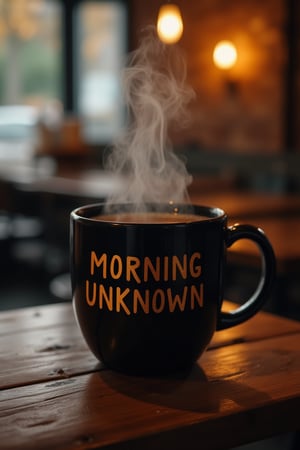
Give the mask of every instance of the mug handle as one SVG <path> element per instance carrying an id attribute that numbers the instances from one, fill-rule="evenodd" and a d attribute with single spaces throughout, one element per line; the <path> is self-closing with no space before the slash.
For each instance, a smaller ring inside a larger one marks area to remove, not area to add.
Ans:
<path id="1" fill-rule="evenodd" d="M 222 330 L 237 325 L 247 320 L 256 314 L 261 308 L 267 299 L 268 295 L 270 292 L 276 271 L 276 262 L 274 252 L 272 247 L 264 232 L 262 230 L 251 225 L 238 224 L 227 228 L 227 235 L 225 241 L 226 248 L 228 248 L 239 239 L 248 239 L 256 243 L 260 251 L 262 259 L 262 269 L 259 283 L 253 295 L 243 304 L 235 310 L 228 312 L 221 311 L 220 310 L 216 330 Z"/>

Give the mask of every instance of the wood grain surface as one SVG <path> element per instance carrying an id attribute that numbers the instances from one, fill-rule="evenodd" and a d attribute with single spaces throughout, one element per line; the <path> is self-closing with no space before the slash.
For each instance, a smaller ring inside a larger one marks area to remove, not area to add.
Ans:
<path id="1" fill-rule="evenodd" d="M 191 371 L 170 377 L 150 378 L 127 376 L 109 370 L 96 360 L 86 346 L 74 319 L 72 308 L 69 303 L 0 313 L 0 354 L 1 361 L 0 382 L 0 448 L 4 450 L 15 449 L 84 449 L 88 448 L 115 449 L 224 449 L 270 436 L 278 433 L 300 429 L 300 323 L 262 313 L 245 323 L 234 328 L 216 333 L 209 347 Z M 227 302 L 226 309 L 235 307 Z"/>

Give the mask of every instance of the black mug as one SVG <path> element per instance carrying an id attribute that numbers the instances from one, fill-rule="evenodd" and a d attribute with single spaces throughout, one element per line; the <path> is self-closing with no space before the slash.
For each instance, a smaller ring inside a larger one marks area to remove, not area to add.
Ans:
<path id="1" fill-rule="evenodd" d="M 104 204 L 89 205 L 78 208 L 71 213 L 71 270 L 73 302 L 76 317 L 86 342 L 97 358 L 110 368 L 126 373 L 147 375 L 173 372 L 188 369 L 204 351 L 216 330 L 221 330 L 242 323 L 257 313 L 268 297 L 275 274 L 275 259 L 273 249 L 262 230 L 250 225 L 236 225 L 228 228 L 226 214 L 220 208 L 192 205 L 170 205 L 147 205 L 147 212 L 134 212 L 134 205 L 114 205 L 115 212 L 106 213 Z M 236 241 L 245 238 L 254 241 L 260 249 L 262 260 L 262 269 L 260 281 L 253 296 L 243 305 L 230 313 L 222 312 L 224 272 L 226 249 Z"/>

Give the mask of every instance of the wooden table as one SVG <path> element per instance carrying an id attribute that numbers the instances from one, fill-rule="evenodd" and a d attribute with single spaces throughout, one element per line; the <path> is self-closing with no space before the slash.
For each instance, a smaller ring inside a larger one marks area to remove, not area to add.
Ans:
<path id="1" fill-rule="evenodd" d="M 112 449 L 225 449 L 281 433 L 300 429 L 300 323 L 262 313 L 242 325 L 216 334 L 208 350 L 189 374 L 167 378 L 152 378 L 130 377 L 110 371 L 97 362 L 86 346 L 74 320 L 71 304 L 59 304 L 4 312 L 0 314 L 0 354 L 1 360 L 0 383 L 0 448 L 4 450 L 17 449 Z"/>
<path id="2" fill-rule="evenodd" d="M 296 216 L 266 217 L 249 218 L 242 223 L 249 223 L 259 227 L 264 230 L 274 249 L 277 263 L 277 271 L 283 273 L 299 271 L 300 265 L 300 215 Z M 230 249 L 230 253 L 236 262 L 245 263 L 255 265 L 259 264 L 260 255 L 257 246 L 249 240 L 238 240 Z"/>
<path id="3" fill-rule="evenodd" d="M 231 224 L 237 221 L 244 221 L 250 218 L 257 219 L 269 217 L 282 217 L 288 215 L 300 216 L 300 197 L 299 193 L 291 194 L 281 193 L 283 194 L 272 194 L 257 192 L 252 192 L 238 191 L 238 189 L 233 189 L 229 191 L 212 192 L 191 192 L 191 200 L 196 204 L 210 205 L 220 207 L 227 213 L 229 223 Z"/>
<path id="4" fill-rule="evenodd" d="M 13 187 L 20 194 L 51 194 L 56 196 L 75 197 L 94 202 L 105 198 L 115 192 L 122 192 L 127 183 L 126 179 L 115 176 L 105 171 L 92 167 L 88 168 L 69 163 L 61 167 L 56 167 L 52 160 L 46 164 L 37 164 L 35 160 L 30 163 L 19 165 L 12 163 L 0 164 L 0 180 L 4 185 Z M 239 220 L 245 217 L 290 214 L 300 214 L 300 197 L 299 193 L 290 194 L 284 193 L 275 194 L 240 190 L 232 183 L 224 183 L 219 176 L 196 176 L 188 190 L 192 201 L 197 204 L 216 206 L 224 209 L 230 220 Z"/>
<path id="5" fill-rule="evenodd" d="M 273 247 L 276 259 L 277 273 L 276 284 L 272 296 L 273 300 L 272 305 L 273 310 L 280 314 L 289 315 L 291 309 L 299 310 L 300 304 L 298 295 L 291 299 L 291 293 L 295 290 L 295 286 L 299 286 L 300 260 L 300 215 L 289 215 L 281 217 L 274 217 L 270 216 L 266 217 L 248 218 L 242 222 L 256 225 L 263 229 L 270 241 Z M 253 242 L 244 239 L 236 242 L 229 250 L 227 259 L 231 267 L 238 268 L 246 273 L 250 269 L 258 270 L 261 266 L 261 258 L 260 253 L 257 247 Z"/>

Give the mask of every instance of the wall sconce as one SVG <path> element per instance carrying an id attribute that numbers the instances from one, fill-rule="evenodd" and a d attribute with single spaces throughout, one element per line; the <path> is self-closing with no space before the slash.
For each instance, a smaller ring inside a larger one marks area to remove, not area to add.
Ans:
<path id="1" fill-rule="evenodd" d="M 226 70 L 230 69 L 236 64 L 237 60 L 237 51 L 235 46 L 232 42 L 228 41 L 221 41 L 215 46 L 213 54 L 213 60 L 216 66 L 220 69 Z"/>
<path id="2" fill-rule="evenodd" d="M 178 42 L 182 35 L 183 31 L 183 23 L 181 13 L 179 8 L 176 4 L 172 3 L 168 3 L 161 6 L 159 10 L 157 24 L 157 32 L 159 37 L 161 41 L 167 44 L 172 44 Z"/>
<path id="3" fill-rule="evenodd" d="M 238 58 L 237 50 L 234 44 L 231 41 L 223 40 L 218 42 L 215 47 L 213 53 L 213 60 L 216 67 L 222 71 L 226 72 L 226 86 L 228 90 L 231 94 L 235 94 L 237 90 L 237 82 L 232 79 L 229 75 L 230 70 L 235 66 Z"/>

